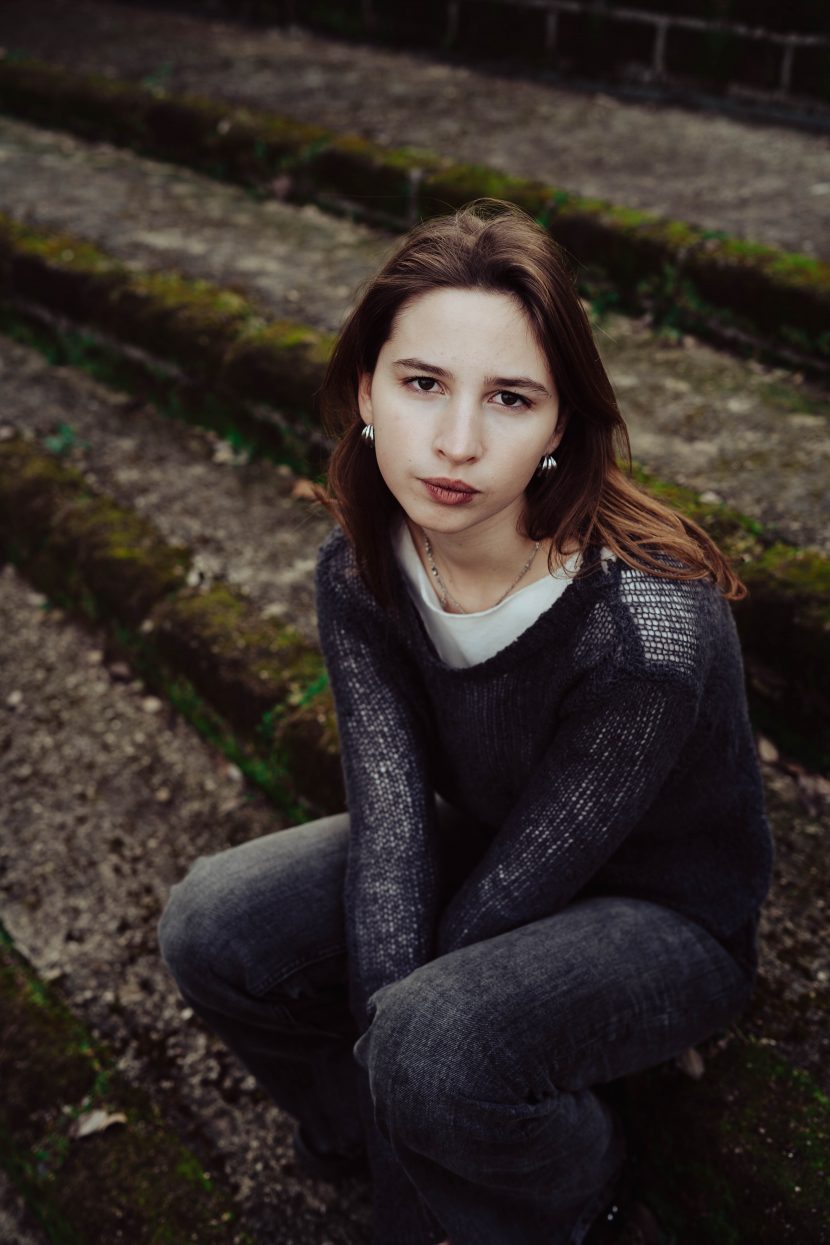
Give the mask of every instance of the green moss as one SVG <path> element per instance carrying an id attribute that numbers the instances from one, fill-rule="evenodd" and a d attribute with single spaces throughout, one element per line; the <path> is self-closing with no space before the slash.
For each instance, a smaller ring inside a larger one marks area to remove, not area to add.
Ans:
<path id="1" fill-rule="evenodd" d="M 758 1042 L 732 1042 L 725 1051 L 709 1057 L 706 1076 L 697 1084 L 664 1068 L 629 1078 L 629 1126 L 643 1161 L 643 1183 L 647 1198 L 679 1240 L 694 1241 L 696 1245 L 740 1245 L 750 1239 L 758 1245 L 786 1245 L 820 1239 L 820 1226 L 830 1221 L 830 1154 L 828 1148 L 830 1117 L 826 1100 L 807 1074 L 784 1063 Z"/>
<path id="2" fill-rule="evenodd" d="M 337 136 L 323 130 L 194 97 L 168 97 L 110 81 L 51 71 L 47 66 L 0 66 L 0 96 L 12 110 L 52 109 L 54 122 L 87 134 L 98 125 L 102 135 L 249 185 L 266 187 L 277 168 L 292 172 L 292 197 L 311 198 L 328 191 L 353 199 L 357 210 L 406 223 L 485 196 L 513 201 L 546 225 L 583 266 L 602 270 L 621 287 L 623 305 L 634 311 L 652 309 L 657 324 L 670 333 L 693 331 L 725 345 L 754 339 L 773 358 L 793 349 L 820 364 L 830 356 L 830 332 L 826 329 L 830 299 L 830 265 L 805 256 L 787 254 L 753 243 L 588 198 L 564 197 L 562 191 L 478 165 L 454 165 L 430 153 L 410 148 L 385 149 L 357 136 Z M 211 340 L 209 351 L 215 353 L 216 317 L 202 305 L 196 327 Z M 148 344 L 160 349 L 170 336 L 163 325 Z M 417 189 L 407 175 L 413 167 L 428 173 Z M 189 366 L 200 368 L 199 358 L 178 341 Z M 60 250 L 43 255 L 51 263 L 59 263 Z M 679 269 L 668 281 L 664 275 L 667 263 Z"/>
<path id="3" fill-rule="evenodd" d="M 234 728 L 225 715 L 199 691 L 196 685 L 179 667 L 166 661 L 160 653 L 155 637 L 116 625 L 112 631 L 119 646 L 148 687 L 169 701 L 208 743 L 235 764 L 251 783 L 259 787 L 291 823 L 300 823 L 329 810 L 318 801 L 318 777 L 313 757 L 309 759 L 309 768 L 315 772 L 311 785 L 303 785 L 289 769 L 282 749 L 275 741 L 276 730 L 286 715 L 287 707 L 281 704 L 272 705 L 262 712 L 259 721 L 243 734 Z"/>
<path id="4" fill-rule="evenodd" d="M 311 648 L 300 633 L 291 626 L 264 619 L 253 610 L 250 604 L 225 584 L 215 584 L 206 592 L 195 595 L 183 594 L 168 605 L 167 624 L 172 620 L 208 645 L 218 658 L 251 660 L 256 666 L 256 677 L 262 682 L 268 682 L 287 689 L 286 697 L 297 687 L 303 687 L 319 678 L 323 669 L 322 661 L 316 649 Z"/>
<path id="5" fill-rule="evenodd" d="M 203 279 L 185 279 L 172 272 L 167 271 L 159 273 L 147 273 L 134 276 L 135 288 L 148 294 L 162 306 L 173 310 L 221 320 L 231 319 L 246 319 L 253 314 L 250 303 L 242 296 L 234 292 L 220 288 Z"/>
<path id="6" fill-rule="evenodd" d="M 810 287 L 830 299 L 830 263 L 803 254 L 784 252 L 770 246 L 730 237 L 726 237 L 708 245 L 706 249 L 708 255 L 714 262 L 730 264 L 757 269 L 780 281 L 799 286 Z"/>
<path id="7" fill-rule="evenodd" d="M 418 191 L 418 203 L 425 215 L 443 214 L 449 207 L 454 209 L 480 197 L 488 197 L 513 202 L 534 217 L 548 209 L 550 204 L 550 189 L 541 183 L 503 174 L 486 166 L 453 164 L 429 173 L 424 179 Z"/>
<path id="8" fill-rule="evenodd" d="M 749 556 L 758 557 L 763 548 L 763 528 L 758 522 L 722 503 L 704 502 L 696 491 L 684 486 L 662 480 L 635 462 L 632 466 L 632 478 L 651 495 L 699 524 L 723 549 L 727 556 L 742 562 Z"/>
<path id="9" fill-rule="evenodd" d="M 288 466 L 299 475 L 307 477 L 321 472 L 325 451 L 304 441 L 302 427 L 295 433 L 270 421 L 266 421 L 237 396 L 219 397 L 214 384 L 209 387 L 183 381 L 177 372 L 145 358 L 122 353 L 111 340 L 65 324 L 41 320 L 31 310 L 0 304 L 0 332 L 38 351 L 53 364 L 81 369 L 107 386 L 152 402 L 161 415 L 200 427 L 213 429 L 237 450 L 246 449 L 250 457 L 262 457 Z M 58 457 L 78 441 L 67 426 L 61 426 L 54 436 L 44 438 L 43 445 Z M 321 334 L 306 347 L 311 360 L 322 366 L 330 348 L 330 338 Z"/>
<path id="10" fill-rule="evenodd" d="M 72 272 L 101 274 L 127 271 L 123 266 L 105 256 L 93 246 L 68 235 L 49 235 L 34 231 L 17 224 L 7 217 L 0 216 L 0 225 L 16 251 L 22 254 L 34 256 Z"/>
<path id="11" fill-rule="evenodd" d="M 19 437 L 0 444 L 0 530 L 5 541 L 15 546 L 31 577 L 49 593 L 60 590 L 93 619 L 111 612 L 134 621 L 143 617 L 157 600 L 182 586 L 190 559 L 187 550 L 163 542 L 152 524 L 105 497 L 93 493 L 82 475 Z"/>
<path id="12" fill-rule="evenodd" d="M 756 558 L 748 572 L 753 579 L 775 584 L 792 596 L 793 602 L 810 609 L 818 625 L 823 628 L 830 628 L 830 562 L 820 554 L 811 550 L 801 549 L 775 542 Z"/>

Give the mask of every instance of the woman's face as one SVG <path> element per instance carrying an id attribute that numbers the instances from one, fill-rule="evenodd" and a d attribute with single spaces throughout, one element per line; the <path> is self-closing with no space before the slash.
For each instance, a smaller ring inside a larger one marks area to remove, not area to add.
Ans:
<path id="1" fill-rule="evenodd" d="M 504 293 L 456 288 L 430 291 L 406 304 L 396 318 L 391 336 L 381 349 L 374 373 L 361 376 L 358 403 L 363 421 L 374 425 L 377 462 L 385 482 L 408 517 L 428 531 L 451 533 L 517 523 L 524 506 L 524 491 L 544 454 L 554 451 L 565 429 L 558 415 L 558 398 L 549 367 L 534 338 L 528 319 L 519 301 Z"/>

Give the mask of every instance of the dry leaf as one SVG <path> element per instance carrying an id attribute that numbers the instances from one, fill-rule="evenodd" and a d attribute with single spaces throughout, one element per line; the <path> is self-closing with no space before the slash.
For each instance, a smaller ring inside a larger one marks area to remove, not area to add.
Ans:
<path id="1" fill-rule="evenodd" d="M 80 1138 L 103 1131 L 114 1125 L 127 1123 L 127 1117 L 122 1113 L 109 1113 L 102 1109 L 96 1109 L 79 1116 L 75 1123 L 73 1134 L 76 1138 Z"/>

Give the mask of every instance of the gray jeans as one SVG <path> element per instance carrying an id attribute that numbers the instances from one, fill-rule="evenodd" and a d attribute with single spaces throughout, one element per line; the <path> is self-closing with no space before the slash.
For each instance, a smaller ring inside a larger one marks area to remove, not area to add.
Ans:
<path id="1" fill-rule="evenodd" d="M 656 1065 L 724 1029 L 743 1012 L 755 982 L 701 926 L 655 903 L 624 897 L 583 897 L 555 915 L 437 958 L 374 994 L 378 1011 L 361 1037 L 348 1010 L 343 895 L 349 820 L 345 814 L 282 830 L 197 861 L 173 889 L 159 926 L 161 951 L 185 1000 L 238 1056 L 280 1107 L 301 1122 L 310 1141 L 348 1150 L 362 1143 L 354 1060 L 368 1070 L 378 1125 L 452 1245 L 579 1245 L 625 1160 L 625 1141 L 619 1116 L 602 1087 L 619 1078 Z M 480 848 L 471 837 L 456 854 L 447 875 L 455 886 Z"/>

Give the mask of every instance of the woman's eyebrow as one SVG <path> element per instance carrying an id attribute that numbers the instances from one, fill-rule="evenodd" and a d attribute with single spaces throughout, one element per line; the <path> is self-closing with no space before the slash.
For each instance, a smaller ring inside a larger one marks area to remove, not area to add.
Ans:
<path id="1" fill-rule="evenodd" d="M 540 383 L 530 378 L 523 377 L 511 378 L 507 377 L 485 376 L 484 385 L 496 385 L 514 389 L 523 389 L 548 398 L 552 397 L 551 393 Z M 398 365 L 411 369 L 429 372 L 443 379 L 450 380 L 454 379 L 453 374 L 448 370 L 416 358 L 404 358 L 392 361 L 394 366 Z"/>

